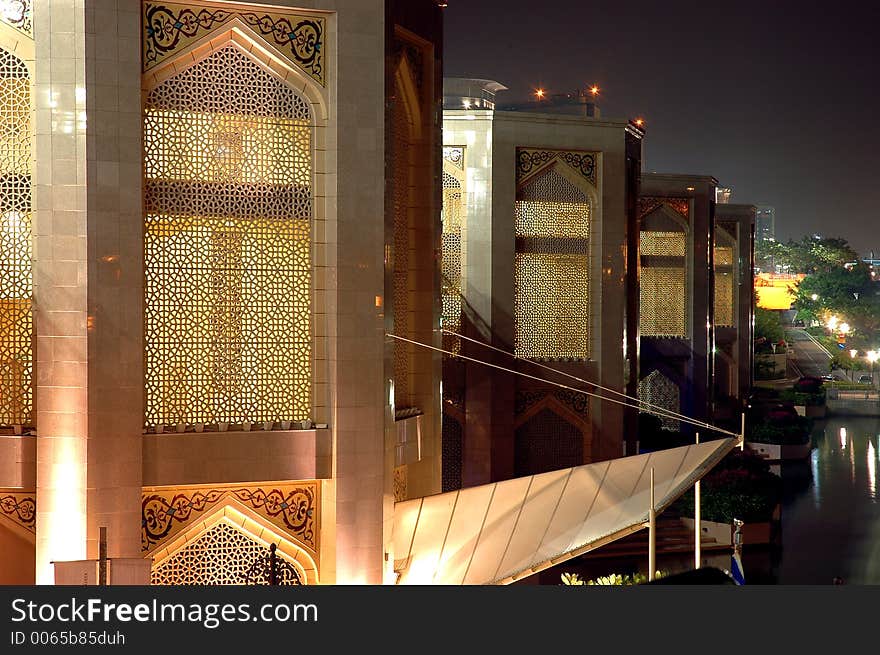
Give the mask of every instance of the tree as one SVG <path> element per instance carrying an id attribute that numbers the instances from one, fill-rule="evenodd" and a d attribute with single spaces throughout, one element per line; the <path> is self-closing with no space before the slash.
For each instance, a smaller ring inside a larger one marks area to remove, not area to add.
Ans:
<path id="1" fill-rule="evenodd" d="M 832 314 L 850 325 L 851 333 L 847 340 L 857 348 L 870 349 L 876 346 L 877 331 L 880 330 L 880 296 L 878 296 L 878 284 L 873 281 L 868 266 L 861 262 L 854 266 L 848 267 L 835 267 L 807 275 L 798 285 L 794 305 L 798 312 L 798 318 L 807 321 L 815 320 L 824 322 Z"/>
<path id="2" fill-rule="evenodd" d="M 789 240 L 786 244 L 771 242 L 776 245 L 762 245 L 761 249 L 756 249 L 756 259 L 758 252 L 762 252 L 763 256 L 771 256 L 777 265 L 787 272 L 809 274 L 841 268 L 846 264 L 860 261 L 858 255 L 854 249 L 843 238 L 818 238 L 806 236 L 799 241 Z"/>
<path id="3" fill-rule="evenodd" d="M 784 333 L 780 319 L 780 313 L 774 310 L 770 310 L 757 307 L 755 309 L 755 327 L 754 331 L 756 346 L 766 346 L 762 349 L 770 350 L 771 344 L 778 343 L 784 339 Z"/>

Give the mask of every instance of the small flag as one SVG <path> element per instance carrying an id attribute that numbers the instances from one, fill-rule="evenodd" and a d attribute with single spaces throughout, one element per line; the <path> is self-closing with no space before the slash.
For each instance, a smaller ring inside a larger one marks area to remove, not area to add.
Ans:
<path id="1" fill-rule="evenodd" d="M 745 581 L 742 563 L 739 554 L 735 552 L 732 556 L 731 561 L 731 574 L 737 585 L 744 585 Z"/>

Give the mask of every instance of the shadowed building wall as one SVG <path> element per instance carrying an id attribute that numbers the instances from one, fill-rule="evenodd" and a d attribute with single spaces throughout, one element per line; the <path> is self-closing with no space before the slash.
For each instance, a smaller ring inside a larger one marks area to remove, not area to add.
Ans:
<path id="1" fill-rule="evenodd" d="M 642 173 L 639 205 L 640 235 L 640 372 L 639 395 L 641 400 L 708 422 L 712 415 L 714 320 L 714 232 L 716 179 L 709 177 Z M 694 429 L 672 418 L 664 418 L 663 428 L 690 434 Z"/>
<path id="2" fill-rule="evenodd" d="M 632 254 L 636 248 L 635 209 L 642 132 L 625 122 L 573 115 L 464 108 L 475 92 L 463 99 L 447 93 L 444 115 L 444 327 L 516 355 L 517 359 L 445 333 L 444 344 L 452 352 L 542 378 L 555 378 L 530 360 L 615 389 L 634 393 L 637 317 L 631 291 L 638 287 Z M 617 406 L 452 357 L 444 359 L 444 488 L 473 485 L 623 455 L 625 412 Z M 504 87 L 483 79 L 488 95 Z"/>

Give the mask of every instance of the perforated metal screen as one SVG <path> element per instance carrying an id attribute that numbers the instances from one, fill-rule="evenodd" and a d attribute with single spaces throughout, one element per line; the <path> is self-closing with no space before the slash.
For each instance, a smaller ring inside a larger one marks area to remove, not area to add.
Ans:
<path id="1" fill-rule="evenodd" d="M 589 251 L 591 208 L 588 196 L 567 178 L 551 168 L 526 182 L 519 190 L 516 204 L 515 311 L 515 349 L 517 356 L 542 359 L 588 359 L 590 355 L 590 256 Z"/>
<path id="2" fill-rule="evenodd" d="M 33 421 L 33 324 L 32 308 L 33 288 L 31 230 L 32 221 L 31 188 L 31 79 L 25 64 L 14 55 L 0 48 L 0 425 L 31 425 Z"/>
<path id="3" fill-rule="evenodd" d="M 274 77 L 231 44 L 159 85 L 146 98 L 144 126 L 145 156 L 145 276 L 146 424 L 239 423 L 307 419 L 312 410 L 311 255 L 312 188 L 312 117 L 309 104 L 287 84 Z"/>

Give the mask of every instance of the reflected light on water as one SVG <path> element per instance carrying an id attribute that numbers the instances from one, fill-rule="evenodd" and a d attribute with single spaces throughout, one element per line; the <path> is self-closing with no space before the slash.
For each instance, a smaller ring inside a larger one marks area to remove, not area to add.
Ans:
<path id="1" fill-rule="evenodd" d="M 812 493 L 815 506 L 817 510 L 820 508 L 821 504 L 819 469 L 819 449 L 815 449 L 811 452 L 810 459 L 810 465 L 812 477 Z"/>
<path id="2" fill-rule="evenodd" d="M 876 468 L 877 464 L 874 446 L 870 438 L 867 443 L 867 467 L 868 477 L 869 493 L 872 498 L 876 498 Z"/>
<path id="3" fill-rule="evenodd" d="M 847 432 L 846 427 L 841 427 L 839 431 L 840 442 L 841 448 L 846 448 Z"/>
<path id="4" fill-rule="evenodd" d="M 855 482 L 856 478 L 855 471 L 855 458 L 854 456 L 855 446 L 853 442 L 850 442 L 849 454 L 851 473 L 851 483 L 855 489 Z"/>

